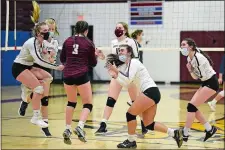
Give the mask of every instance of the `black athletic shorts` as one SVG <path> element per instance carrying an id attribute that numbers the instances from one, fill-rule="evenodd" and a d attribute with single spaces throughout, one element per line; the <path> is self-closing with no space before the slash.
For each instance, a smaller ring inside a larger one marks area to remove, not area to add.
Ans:
<path id="1" fill-rule="evenodd" d="M 15 79 L 19 76 L 19 74 L 23 72 L 23 71 L 27 69 L 29 70 L 33 67 L 32 66 L 22 65 L 24 64 L 16 63 L 14 62 L 12 66 L 12 74 Z"/>
<path id="2" fill-rule="evenodd" d="M 142 93 L 144 94 L 155 102 L 155 104 L 158 104 L 161 98 L 161 95 L 159 90 L 158 87 L 151 87 L 147 89 Z"/>
<path id="3" fill-rule="evenodd" d="M 76 77 L 67 77 L 63 79 L 64 83 L 67 85 L 77 85 L 78 86 L 86 83 L 90 81 L 89 76 L 87 71 L 86 74 L 85 72 L 82 76 Z"/>
<path id="4" fill-rule="evenodd" d="M 41 66 L 35 63 L 34 62 L 33 67 L 34 67 L 42 69 L 46 71 L 51 74 L 51 69 Z"/>
<path id="5" fill-rule="evenodd" d="M 219 90 L 219 86 L 218 79 L 216 76 L 216 74 L 214 74 L 211 78 L 205 81 L 203 81 L 202 86 L 202 87 L 206 86 L 211 89 L 212 89 L 217 92 Z"/>

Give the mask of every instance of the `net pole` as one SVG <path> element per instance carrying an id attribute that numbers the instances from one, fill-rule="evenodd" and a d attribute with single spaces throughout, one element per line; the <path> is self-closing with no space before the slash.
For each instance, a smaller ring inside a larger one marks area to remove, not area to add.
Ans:
<path id="1" fill-rule="evenodd" d="M 17 34 L 16 30 L 17 32 L 16 27 L 16 1 L 14 1 L 14 43 L 15 41 L 14 46 L 15 44 L 14 49 L 15 51 L 17 48 L 17 47 L 16 44 L 17 46 L 16 41 L 17 37 L 16 34 L 17 36 L 16 32 Z"/>
<path id="2" fill-rule="evenodd" d="M 9 24 L 9 0 L 7 0 L 6 3 L 6 29 L 5 42 L 5 51 L 9 50 L 8 49 L 8 38 Z"/>

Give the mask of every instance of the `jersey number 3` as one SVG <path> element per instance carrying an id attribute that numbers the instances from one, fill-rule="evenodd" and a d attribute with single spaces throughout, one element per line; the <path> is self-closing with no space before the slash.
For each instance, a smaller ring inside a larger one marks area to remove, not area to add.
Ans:
<path id="1" fill-rule="evenodd" d="M 78 54 L 78 50 L 79 46 L 78 44 L 74 44 L 73 47 L 72 55 L 73 54 Z"/>

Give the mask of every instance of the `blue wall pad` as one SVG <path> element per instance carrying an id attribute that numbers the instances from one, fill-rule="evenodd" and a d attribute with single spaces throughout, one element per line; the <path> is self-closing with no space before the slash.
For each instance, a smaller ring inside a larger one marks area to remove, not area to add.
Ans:
<path id="1" fill-rule="evenodd" d="M 5 86 L 20 85 L 20 84 L 21 83 L 16 80 L 14 78 L 12 74 L 12 65 L 14 60 L 19 53 L 21 51 L 17 50 L 10 50 L 8 51 L 1 51 L 1 83 L 2 85 L 0 86 Z"/>
<path id="2" fill-rule="evenodd" d="M 17 31 L 16 47 L 17 46 L 22 46 L 26 40 L 27 40 L 32 36 L 32 32 L 30 31 Z M 9 34 L 8 39 L 8 47 L 13 47 L 15 46 L 14 35 L 14 31 L 9 31 L 8 36 Z M 1 47 L 5 47 L 5 36 L 6 32 L 3 30 L 1 30 Z"/>

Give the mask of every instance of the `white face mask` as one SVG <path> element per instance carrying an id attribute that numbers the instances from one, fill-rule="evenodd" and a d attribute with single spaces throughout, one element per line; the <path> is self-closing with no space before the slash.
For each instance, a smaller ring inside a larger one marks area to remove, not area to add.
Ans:
<path id="1" fill-rule="evenodd" d="M 142 39 L 142 43 L 145 39 L 145 36 L 144 35 L 140 38 Z"/>
<path id="2" fill-rule="evenodd" d="M 126 62 L 127 58 L 127 56 L 125 55 L 119 55 L 119 60 L 123 62 Z"/>
<path id="3" fill-rule="evenodd" d="M 181 51 L 182 55 L 187 56 L 189 55 L 189 52 L 188 48 L 181 48 Z"/>
<path id="4" fill-rule="evenodd" d="M 48 32 L 50 33 L 49 36 L 50 37 L 52 37 L 53 38 L 55 34 L 54 32 Z"/>

